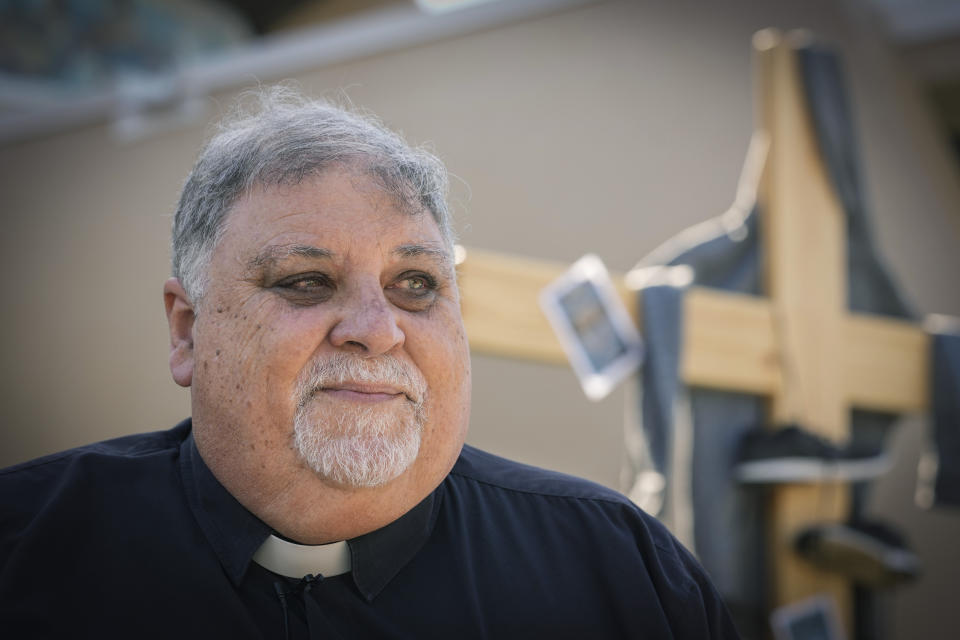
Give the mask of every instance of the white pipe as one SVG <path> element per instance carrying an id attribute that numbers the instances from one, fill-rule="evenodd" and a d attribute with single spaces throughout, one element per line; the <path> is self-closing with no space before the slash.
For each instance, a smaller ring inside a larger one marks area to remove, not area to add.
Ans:
<path id="1" fill-rule="evenodd" d="M 428 14 L 409 4 L 390 7 L 284 35 L 268 36 L 240 49 L 205 58 L 166 73 L 118 80 L 113 87 L 81 96 L 62 94 L 51 100 L 46 92 L 12 97 L 10 92 L 24 92 L 27 85 L 0 81 L 0 103 L 12 106 L 34 105 L 28 110 L 0 111 L 0 144 L 67 129 L 120 116 L 119 129 L 124 130 L 123 122 L 145 122 L 145 110 L 163 107 L 176 112 L 181 104 L 215 92 L 283 78 L 307 70 L 438 40 L 504 24 L 544 13 L 586 4 L 596 0 L 500 0 L 470 6 L 458 11 Z M 131 130 L 126 130 L 124 136 L 137 135 Z M 190 109 L 180 109 L 184 113 L 196 113 Z"/>

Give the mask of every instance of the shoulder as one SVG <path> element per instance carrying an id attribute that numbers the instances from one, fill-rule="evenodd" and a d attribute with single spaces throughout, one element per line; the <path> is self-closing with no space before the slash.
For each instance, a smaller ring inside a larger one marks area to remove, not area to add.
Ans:
<path id="1" fill-rule="evenodd" d="M 126 436 L 83 446 L 38 458 L 0 470 L 0 528 L 7 533 L 24 528 L 39 518 L 56 513 L 70 514 L 79 509 L 92 510 L 126 493 L 143 492 L 158 480 L 158 473 L 173 471 L 172 461 L 178 456 L 180 445 L 190 432 L 190 422 L 186 421 L 169 430 Z"/>
<path id="2" fill-rule="evenodd" d="M 533 575 L 546 566 L 544 580 L 561 590 L 564 575 L 582 601 L 584 584 L 601 593 L 611 593 L 611 589 L 619 595 L 602 605 L 615 608 L 624 619 L 633 621 L 625 628 L 644 628 L 645 621 L 633 617 L 662 618 L 676 638 L 737 637 L 723 603 L 700 564 L 664 526 L 623 495 L 602 485 L 569 475 L 522 464 L 467 446 L 449 475 L 445 496 L 465 538 L 477 537 L 496 546 L 498 558 L 509 556 L 512 549 L 522 550 L 527 558 L 511 560 Z M 638 608 L 638 601 L 658 604 Z"/>
<path id="3" fill-rule="evenodd" d="M 168 430 L 129 435 L 81 446 L 44 456 L 8 467 L 0 470 L 0 483 L 16 482 L 20 478 L 30 475 L 57 474 L 77 461 L 90 458 L 120 460 L 129 460 L 177 450 L 190 431 L 190 421 L 187 420 Z"/>
<path id="4" fill-rule="evenodd" d="M 664 525 L 641 509 L 624 495 L 600 484 L 574 476 L 517 462 L 465 445 L 459 458 L 450 475 L 455 483 L 478 487 L 476 491 L 489 508 L 498 508 L 503 514 L 520 513 L 523 519 L 543 522 L 561 519 L 567 522 L 579 522 L 582 535 L 610 540 L 620 539 L 629 546 L 639 544 L 650 547 L 648 551 L 666 555 L 679 564 L 684 564 L 686 553 Z M 508 509 L 509 505 L 518 505 L 518 510 Z"/>
<path id="5" fill-rule="evenodd" d="M 578 477 L 517 462 L 489 453 L 465 444 L 461 454 L 450 475 L 472 482 L 484 484 L 508 492 L 514 492 L 579 500 L 595 500 L 617 504 L 633 505 L 625 496 L 602 485 Z"/>

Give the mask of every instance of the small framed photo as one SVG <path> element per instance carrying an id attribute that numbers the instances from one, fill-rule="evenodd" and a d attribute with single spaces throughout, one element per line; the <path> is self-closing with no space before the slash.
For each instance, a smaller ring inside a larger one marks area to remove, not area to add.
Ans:
<path id="1" fill-rule="evenodd" d="M 831 598 L 821 595 L 778 608 L 771 613 L 771 624 L 775 640 L 844 640 L 845 636 L 841 627 L 834 602 Z"/>
<path id="2" fill-rule="evenodd" d="M 624 378 L 637 369 L 642 361 L 643 349 L 641 338 L 627 310 L 619 297 L 601 260 L 596 256 L 588 254 L 577 261 L 563 275 L 543 289 L 540 296 L 541 306 L 555 331 L 587 396 L 592 400 L 601 400 Z"/>

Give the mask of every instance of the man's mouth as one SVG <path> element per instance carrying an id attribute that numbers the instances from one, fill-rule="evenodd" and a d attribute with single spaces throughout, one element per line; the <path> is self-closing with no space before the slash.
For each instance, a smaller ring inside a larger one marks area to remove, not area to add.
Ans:
<path id="1" fill-rule="evenodd" d="M 395 357 L 385 355 L 375 359 L 366 360 L 350 357 L 345 354 L 335 354 L 327 359 L 313 362 L 305 372 L 297 387 L 297 405 L 301 408 L 313 398 L 323 397 L 340 400 L 354 404 L 368 404 L 387 403 L 399 399 L 406 399 L 415 407 L 422 407 L 427 390 L 425 381 L 413 366 L 405 364 Z"/>
<path id="2" fill-rule="evenodd" d="M 384 384 L 361 382 L 344 382 L 321 387 L 316 391 L 330 397 L 354 402 L 375 403 L 386 402 L 398 399 L 405 399 L 413 401 L 405 391 L 395 386 Z"/>

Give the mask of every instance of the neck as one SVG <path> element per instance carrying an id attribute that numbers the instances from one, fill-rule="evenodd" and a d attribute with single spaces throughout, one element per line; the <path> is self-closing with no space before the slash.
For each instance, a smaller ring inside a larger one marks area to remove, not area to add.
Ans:
<path id="1" fill-rule="evenodd" d="M 286 538 L 305 544 L 321 544 L 354 538 L 387 525 L 399 518 L 422 500 L 434 487 L 420 493 L 402 477 L 381 487 L 371 488 L 353 488 L 335 487 L 316 477 L 312 471 L 306 470 L 266 499 L 260 491 L 249 492 L 248 501 L 238 498 L 248 509 Z"/>
<path id="2" fill-rule="evenodd" d="M 285 538 L 303 544 L 315 545 L 351 539 L 383 527 L 399 518 L 425 498 L 441 482 L 447 471 L 438 477 L 432 477 L 424 472 L 419 459 L 399 477 L 383 486 L 368 488 L 345 487 L 332 484 L 295 459 L 271 465 L 254 455 L 222 446 L 213 446 L 195 433 L 195 439 L 199 453 L 218 481 L 248 510 Z"/>

